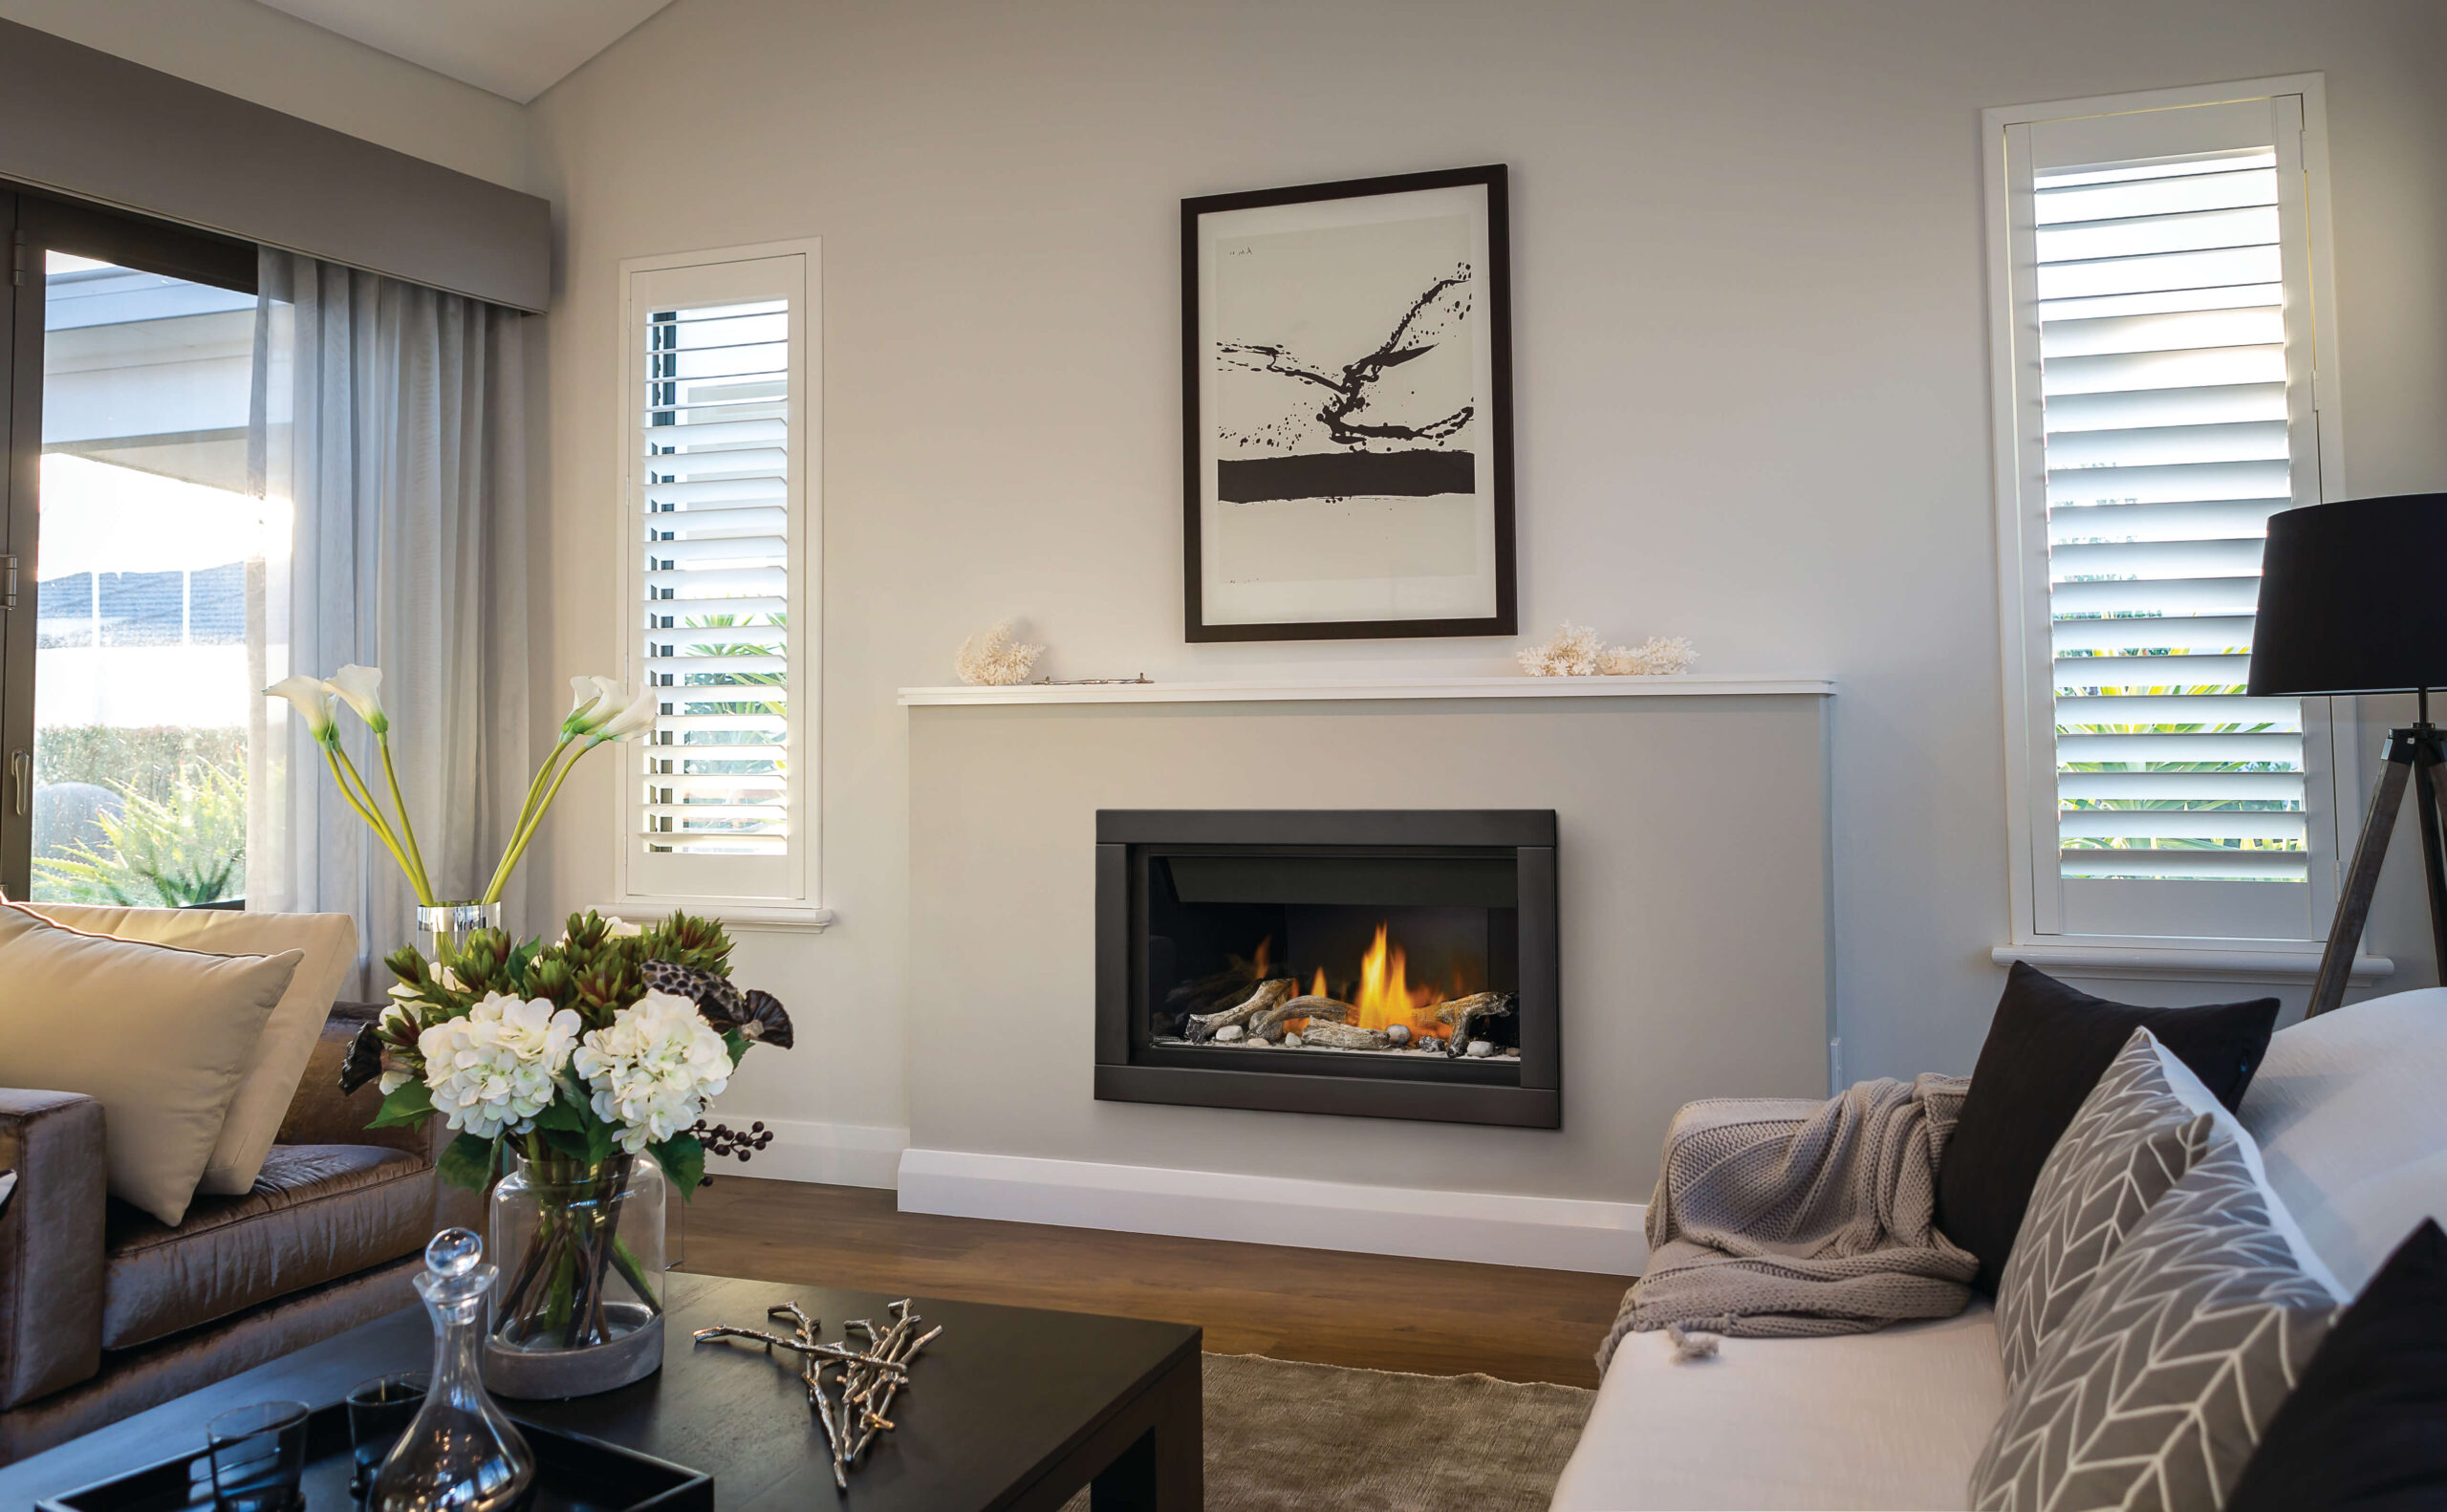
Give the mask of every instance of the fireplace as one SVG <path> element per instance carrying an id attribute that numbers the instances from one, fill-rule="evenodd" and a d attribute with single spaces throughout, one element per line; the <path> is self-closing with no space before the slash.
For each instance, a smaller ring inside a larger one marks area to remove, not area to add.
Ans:
<path id="1" fill-rule="evenodd" d="M 1098 1099 L 1550 1128 L 1561 1127 L 1554 813 L 1550 810 L 1102 810 L 1097 814 L 1097 1094 Z"/>

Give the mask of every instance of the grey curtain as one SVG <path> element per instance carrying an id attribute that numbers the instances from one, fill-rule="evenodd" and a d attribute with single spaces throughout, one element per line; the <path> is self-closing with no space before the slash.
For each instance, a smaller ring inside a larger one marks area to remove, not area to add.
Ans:
<path id="1" fill-rule="evenodd" d="M 380 667 L 395 761 L 432 883 L 444 900 L 476 897 L 506 840 L 529 779 L 523 314 L 303 255 L 262 251 L 250 437 L 251 486 L 275 508 L 285 499 L 293 510 L 291 557 L 266 564 L 253 615 L 263 685 L 296 671 L 326 678 L 348 662 Z M 361 993 L 379 994 L 390 979 L 373 962 L 414 938 L 414 895 L 389 855 L 339 796 L 305 726 L 284 702 L 263 701 L 249 748 L 249 907 L 351 913 L 358 922 Z M 368 781 L 380 789 L 379 761 L 360 722 L 342 711 L 343 739 Z M 515 889 L 504 898 L 513 928 L 525 922 Z"/>

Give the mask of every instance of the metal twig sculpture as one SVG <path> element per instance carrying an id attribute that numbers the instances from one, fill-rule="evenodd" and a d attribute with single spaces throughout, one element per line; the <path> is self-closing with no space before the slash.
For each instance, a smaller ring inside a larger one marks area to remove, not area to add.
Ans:
<path id="1" fill-rule="evenodd" d="M 942 1330 L 940 1326 L 920 1335 L 908 1298 L 890 1304 L 891 1323 L 880 1330 L 866 1318 L 846 1322 L 842 1345 L 822 1343 L 820 1322 L 793 1302 L 769 1308 L 768 1318 L 790 1323 L 790 1335 L 725 1327 L 704 1328 L 692 1335 L 697 1341 L 742 1340 L 793 1352 L 811 1409 L 823 1426 L 832 1455 L 835 1487 L 846 1490 L 848 1470 L 855 1468 L 877 1434 L 896 1426 L 886 1415 L 896 1393 L 908 1382 L 908 1362 Z M 864 1337 L 867 1347 L 862 1352 L 848 1346 L 853 1331 Z M 839 1372 L 829 1390 L 827 1371 Z"/>

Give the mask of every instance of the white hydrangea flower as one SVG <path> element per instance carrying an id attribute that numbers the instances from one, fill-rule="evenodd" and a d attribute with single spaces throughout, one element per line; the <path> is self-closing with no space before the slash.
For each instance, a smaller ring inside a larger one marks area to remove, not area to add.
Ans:
<path id="1" fill-rule="evenodd" d="M 651 991 L 636 1004 L 619 1012 L 609 1026 L 588 1032 L 571 1058 L 574 1070 L 590 1084 L 594 1112 L 617 1130 L 621 1148 L 634 1154 L 686 1131 L 698 1121 L 706 1099 L 724 1091 L 732 1068 L 727 1047 L 691 1002 L 674 995 Z"/>
<path id="2" fill-rule="evenodd" d="M 555 1094 L 554 1077 L 570 1060 L 580 1023 L 574 1009 L 555 1010 L 548 999 L 522 1000 L 495 992 L 479 1001 L 465 1017 L 437 1022 L 421 1032 L 417 1046 L 425 1063 L 425 1080 L 435 1108 L 445 1114 L 448 1126 L 487 1139 L 508 1131 L 523 1134 Z"/>

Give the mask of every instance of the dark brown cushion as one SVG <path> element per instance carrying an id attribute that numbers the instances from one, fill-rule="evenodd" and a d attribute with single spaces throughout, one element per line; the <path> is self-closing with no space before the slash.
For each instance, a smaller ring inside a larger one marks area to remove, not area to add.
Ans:
<path id="1" fill-rule="evenodd" d="M 172 1229 L 125 1203 L 111 1202 L 104 1264 L 103 1348 L 114 1350 L 143 1344 L 413 1253 L 431 1237 L 433 1169 L 419 1156 L 372 1145 L 275 1145 L 249 1196 L 196 1199 L 182 1224 Z"/>
<path id="2" fill-rule="evenodd" d="M 1955 1128 L 1944 1147 L 1938 1174 L 1936 1225 L 1947 1238 L 1981 1261 L 1976 1286 L 1994 1295 L 2042 1169 L 2077 1111 L 2136 1028 L 2147 1028 L 2230 1111 L 2238 1106 L 2267 1047 L 2280 1003 L 2274 998 L 2192 1007 L 2138 1007 L 2093 997 L 2018 961 L 2012 966 Z"/>

